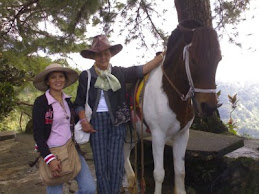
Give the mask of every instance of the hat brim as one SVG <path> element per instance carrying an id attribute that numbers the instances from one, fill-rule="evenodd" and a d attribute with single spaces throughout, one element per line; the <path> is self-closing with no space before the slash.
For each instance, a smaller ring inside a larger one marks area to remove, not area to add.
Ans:
<path id="1" fill-rule="evenodd" d="M 109 49 L 111 53 L 112 57 L 119 53 L 122 49 L 124 47 L 120 44 L 116 44 L 118 45 L 113 45 L 107 48 L 102 49 L 104 50 L 99 50 L 99 51 L 88 49 L 84 50 L 83 49 L 80 53 L 82 57 L 90 59 L 94 59 L 95 54 L 103 51 L 107 49 Z"/>
<path id="2" fill-rule="evenodd" d="M 52 72 L 64 72 L 66 75 L 66 82 L 64 88 L 65 88 L 71 85 L 77 81 L 78 77 L 78 73 L 75 71 L 71 69 L 63 67 L 57 67 L 49 69 L 48 69 L 41 72 L 37 75 L 35 77 L 33 81 L 33 84 L 35 88 L 41 91 L 45 91 L 44 92 L 49 89 L 49 88 L 45 81 L 47 75 Z"/>

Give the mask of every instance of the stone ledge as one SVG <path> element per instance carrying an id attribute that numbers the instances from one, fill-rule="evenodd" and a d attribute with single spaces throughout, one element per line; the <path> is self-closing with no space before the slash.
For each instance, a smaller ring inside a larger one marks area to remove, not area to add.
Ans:
<path id="1" fill-rule="evenodd" d="M 222 156 L 244 146 L 244 142 L 243 138 L 238 137 L 238 136 L 222 134 L 218 134 L 207 132 L 194 130 L 190 130 L 190 135 L 187 147 L 187 151 L 203 153 L 207 155 Z M 172 146 L 172 140 L 168 140 L 166 144 L 168 146 Z M 152 137 L 148 137 L 143 139 L 146 140 L 151 141 Z"/>
<path id="2" fill-rule="evenodd" d="M 0 133 L 0 141 L 3 141 L 9 139 L 15 139 L 16 137 L 16 132 L 14 131 L 3 131 L 1 132 Z"/>

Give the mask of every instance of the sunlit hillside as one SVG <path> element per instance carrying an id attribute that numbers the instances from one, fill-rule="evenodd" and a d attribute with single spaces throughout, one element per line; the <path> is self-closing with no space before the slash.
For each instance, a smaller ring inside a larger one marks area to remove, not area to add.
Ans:
<path id="1" fill-rule="evenodd" d="M 237 130 L 240 135 L 259 139 L 259 81 L 249 82 L 222 82 L 218 81 L 218 89 L 221 90 L 220 101 L 223 105 L 219 109 L 220 114 L 221 118 L 224 122 L 227 122 L 229 118 L 229 114 L 231 110 L 231 105 L 228 98 L 228 95 L 232 96 L 237 93 L 238 105 L 235 111 L 233 112 L 232 117 L 238 126 Z"/>

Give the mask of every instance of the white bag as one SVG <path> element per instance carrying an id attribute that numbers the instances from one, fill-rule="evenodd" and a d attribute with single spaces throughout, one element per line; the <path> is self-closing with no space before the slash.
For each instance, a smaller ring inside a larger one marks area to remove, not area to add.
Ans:
<path id="1" fill-rule="evenodd" d="M 78 121 L 75 126 L 74 131 L 74 135 L 75 141 L 79 144 L 83 144 L 88 142 L 90 137 L 90 133 L 87 133 L 82 130 L 82 127 L 80 121 Z M 92 109 L 91 108 L 88 104 L 88 92 L 90 87 L 91 75 L 90 71 L 88 70 L 87 69 L 88 77 L 88 83 L 86 93 L 86 99 L 85 108 L 85 112 L 88 122 L 90 122 L 91 117 L 92 113 Z"/>

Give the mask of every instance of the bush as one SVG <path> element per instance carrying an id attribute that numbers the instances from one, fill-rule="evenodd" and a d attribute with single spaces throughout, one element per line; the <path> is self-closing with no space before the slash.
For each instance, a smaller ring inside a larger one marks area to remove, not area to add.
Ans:
<path id="1" fill-rule="evenodd" d="M 13 85 L 7 82 L 3 82 L 5 83 L 0 83 L 0 122 L 13 110 L 15 105 L 16 105 L 16 101 L 14 89 Z"/>

